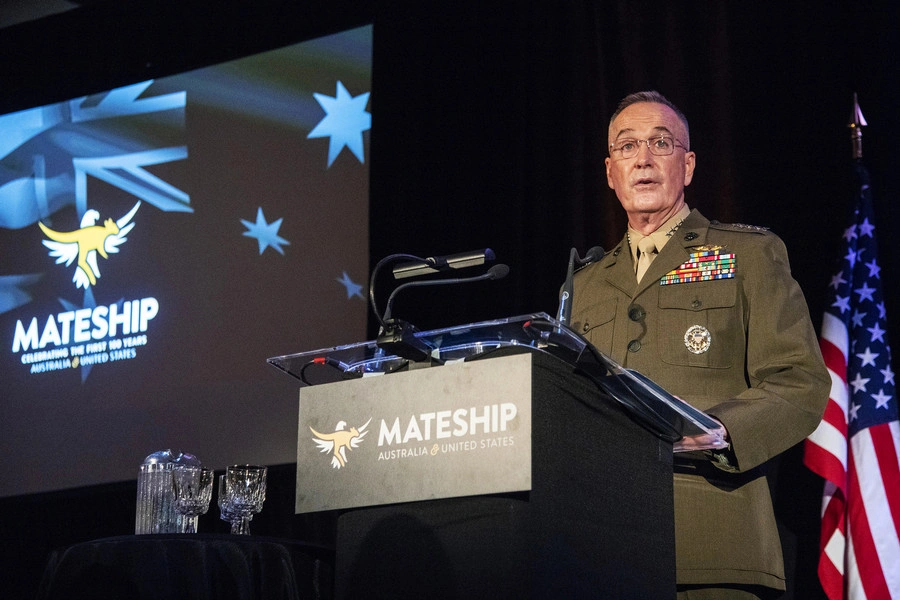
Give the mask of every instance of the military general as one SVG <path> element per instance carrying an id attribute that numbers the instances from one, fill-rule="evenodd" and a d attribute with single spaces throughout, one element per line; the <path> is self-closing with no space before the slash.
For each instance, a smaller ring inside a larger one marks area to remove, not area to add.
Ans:
<path id="1" fill-rule="evenodd" d="M 628 228 L 620 242 L 600 260 L 579 271 L 575 278 L 571 326 L 600 350 L 624 366 L 644 374 L 725 425 L 728 448 L 680 454 L 674 463 L 677 598 L 686 600 L 777 597 L 786 586 L 782 552 L 765 470 L 772 459 L 804 439 L 819 424 L 831 387 L 802 291 L 792 276 L 783 240 L 764 228 L 714 222 L 686 206 L 684 192 L 694 176 L 696 157 L 691 148 L 688 121 L 677 107 L 657 92 L 638 92 L 623 99 L 609 123 L 606 177 L 627 215 Z"/>

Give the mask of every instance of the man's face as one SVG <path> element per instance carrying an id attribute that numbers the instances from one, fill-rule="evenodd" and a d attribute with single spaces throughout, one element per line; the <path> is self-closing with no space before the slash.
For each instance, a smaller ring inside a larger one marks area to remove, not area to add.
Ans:
<path id="1" fill-rule="evenodd" d="M 609 145 L 623 139 L 640 140 L 637 155 L 631 158 L 622 158 L 614 152 L 606 161 L 606 169 L 609 186 L 613 189 L 629 217 L 656 215 L 667 218 L 679 210 L 684 203 L 684 189 L 691 181 L 695 163 L 694 153 L 684 149 L 687 139 L 685 128 L 675 112 L 664 104 L 641 102 L 629 106 L 616 117 L 609 129 Z M 653 155 L 643 140 L 662 135 L 673 136 L 677 141 L 673 154 L 664 156 Z"/>

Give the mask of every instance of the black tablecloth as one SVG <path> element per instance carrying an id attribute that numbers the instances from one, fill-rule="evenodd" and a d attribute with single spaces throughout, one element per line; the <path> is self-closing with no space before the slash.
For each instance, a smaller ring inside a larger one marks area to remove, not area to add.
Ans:
<path id="1" fill-rule="evenodd" d="M 38 600 L 120 598 L 129 600 L 160 599 L 220 600 L 281 599 L 287 600 L 328 599 L 333 597 L 334 551 L 330 549 L 297 541 L 253 536 L 235 536 L 227 534 L 170 534 L 113 537 L 77 544 L 52 553 L 38 593 Z"/>

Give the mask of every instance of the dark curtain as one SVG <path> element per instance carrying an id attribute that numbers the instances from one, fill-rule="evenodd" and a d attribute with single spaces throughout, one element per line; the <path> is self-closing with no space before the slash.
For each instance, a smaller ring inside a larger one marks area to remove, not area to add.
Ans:
<path id="1" fill-rule="evenodd" d="M 890 200 L 896 193 L 890 137 L 900 124 L 888 102 L 897 88 L 897 69 L 887 60 L 898 13 L 868 13 L 848 3 L 785 3 L 763 10 L 751 3 L 715 2 L 497 2 L 468 5 L 400 2 L 377 11 L 373 106 L 372 261 L 398 251 L 427 257 L 490 246 L 513 270 L 505 281 L 468 287 L 417 288 L 398 296 L 393 314 L 425 328 L 537 310 L 554 312 L 570 249 L 615 244 L 624 232 L 625 218 L 605 179 L 607 120 L 621 96 L 642 89 L 657 89 L 679 105 L 688 117 L 698 166 L 686 199 L 712 219 L 767 226 L 786 239 L 795 274 L 806 292 L 814 321 L 821 319 L 820 299 L 836 260 L 834 252 L 851 205 L 851 165 L 848 123 L 855 90 L 872 125 L 863 145 L 872 160 L 881 230 L 896 230 L 898 220 Z M 885 250 L 882 260 L 886 273 L 893 273 L 894 258 Z M 383 281 L 375 287 L 382 302 L 391 282 Z M 890 301 L 897 296 L 890 280 L 885 291 Z"/>

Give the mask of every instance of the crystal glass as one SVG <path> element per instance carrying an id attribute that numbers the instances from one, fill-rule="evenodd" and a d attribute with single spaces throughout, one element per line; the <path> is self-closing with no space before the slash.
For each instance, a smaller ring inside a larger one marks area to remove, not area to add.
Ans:
<path id="1" fill-rule="evenodd" d="M 261 511 L 265 499 L 267 467 L 263 466 L 249 465 L 233 465 L 226 468 L 223 498 L 220 502 L 220 509 L 230 512 L 232 518 L 227 520 L 232 523 L 232 533 L 244 535 L 249 535 L 249 523 L 254 514 Z"/>
<path id="2" fill-rule="evenodd" d="M 196 533 L 198 516 L 207 512 L 211 499 L 214 474 L 210 469 L 194 466 L 184 466 L 180 465 L 172 469 L 172 474 L 174 494 L 174 504 L 176 512 L 182 516 L 182 533 Z"/>
<path id="3" fill-rule="evenodd" d="M 231 526 L 231 533 L 236 534 L 240 533 L 241 519 L 234 510 L 231 503 L 231 499 L 226 490 L 227 481 L 225 473 L 219 476 L 218 485 L 218 493 L 217 502 L 220 513 L 220 518 L 224 521 L 228 522 Z M 252 520 L 252 515 L 248 520 Z"/>

